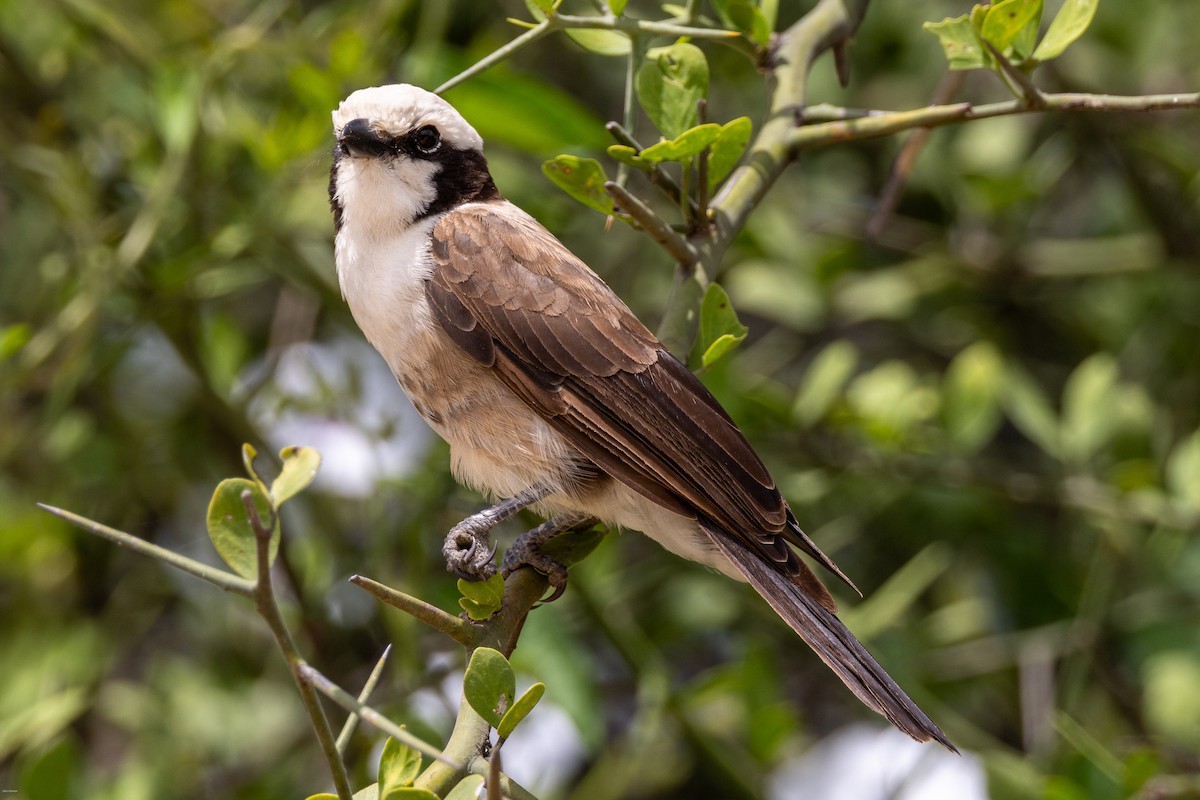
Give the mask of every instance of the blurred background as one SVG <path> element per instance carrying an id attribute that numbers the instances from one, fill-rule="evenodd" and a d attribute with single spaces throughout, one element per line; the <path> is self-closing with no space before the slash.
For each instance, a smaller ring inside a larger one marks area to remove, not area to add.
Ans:
<path id="1" fill-rule="evenodd" d="M 507 770 L 546 797 L 1164 798 L 1200 795 L 1200 114 L 1028 115 L 934 131 L 893 216 L 873 241 L 863 234 L 902 137 L 808 152 L 753 215 L 721 278 L 752 334 L 744 346 L 702 376 L 766 459 L 809 533 L 865 591 L 865 600 L 839 593 L 847 622 L 965 753 L 959 760 L 893 737 L 750 590 L 665 553 L 639 535 L 612 535 L 574 573 L 566 597 L 533 613 L 513 661 L 524 682 L 546 681 L 547 698 L 505 749 Z M 301 648 L 324 673 L 355 692 L 388 642 L 396 647 L 375 703 L 435 743 L 450 729 L 463 665 L 459 648 L 345 583 L 360 572 L 452 610 L 458 593 L 439 556 L 443 531 L 482 503 L 449 477 L 446 447 L 426 429 L 353 324 L 335 285 L 327 194 L 331 109 L 354 88 L 399 80 L 432 88 L 519 33 L 504 17 L 529 17 L 520 2 L 51 0 L 0 3 L 0 653 L 0 789 L 33 798 L 286 798 L 325 790 L 330 783 L 282 659 L 248 602 L 69 527 L 34 507 L 49 502 L 215 564 L 203 518 L 217 481 L 241 473 L 240 446 L 314 445 L 325 455 L 317 485 L 285 508 L 280 583 Z M 653 328 L 667 299 L 672 264 L 648 238 L 577 205 L 541 176 L 540 161 L 563 152 L 604 158 L 604 121 L 620 118 L 625 64 L 558 36 L 448 94 L 484 137 L 498 186 L 595 267 Z M 1047 89 L 1132 94 L 1200 90 L 1200 3 L 1103 3 L 1086 37 L 1036 77 Z M 945 71 L 939 45 L 920 23 L 969 11 L 967 2 L 876 0 L 850 49 L 851 85 L 839 88 L 828 57 L 813 72 L 810 101 L 895 110 L 925 105 Z M 704 44 L 714 74 L 709 119 L 760 118 L 767 89 L 755 67 L 734 51 Z M 379 736 L 364 728 L 349 751 L 356 787 L 370 783 Z M 995 75 L 970 73 L 955 99 L 1006 100 Z M 783 25 L 810 5 L 782 2 Z M 656 17 L 657 5 L 631 2 L 630 13 Z M 533 519 L 506 527 L 505 542 Z"/>

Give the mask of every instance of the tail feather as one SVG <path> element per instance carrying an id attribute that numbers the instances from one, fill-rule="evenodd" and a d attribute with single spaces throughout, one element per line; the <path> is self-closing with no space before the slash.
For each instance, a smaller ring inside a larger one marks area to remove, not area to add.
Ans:
<path id="1" fill-rule="evenodd" d="M 701 525 L 715 545 L 732 561 L 770 605 L 867 706 L 885 717 L 899 729 L 918 741 L 935 740 L 953 752 L 958 752 L 943 733 L 878 664 L 865 648 L 835 615 L 802 589 L 797 582 L 766 563 L 735 536 L 705 522 Z"/>

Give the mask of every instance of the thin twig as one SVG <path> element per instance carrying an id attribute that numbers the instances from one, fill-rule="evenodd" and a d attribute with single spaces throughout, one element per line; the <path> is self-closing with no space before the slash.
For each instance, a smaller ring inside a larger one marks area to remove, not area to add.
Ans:
<path id="1" fill-rule="evenodd" d="M 608 180 L 605 184 L 605 189 L 619 204 L 622 210 L 626 212 L 656 241 L 666 249 L 679 264 L 693 265 L 699 262 L 700 256 L 693 246 L 677 233 L 648 206 L 614 182 Z"/>
<path id="2" fill-rule="evenodd" d="M 419 738 L 403 727 L 392 722 L 375 709 L 362 703 L 310 665 L 303 664 L 298 667 L 298 675 L 305 684 L 316 689 L 344 709 L 357 715 L 364 721 L 370 724 L 394 739 L 456 770 L 462 769 L 460 765 L 442 751 Z"/>
<path id="3" fill-rule="evenodd" d="M 478 637 L 475 627 L 469 622 L 461 618 L 450 614 L 435 606 L 370 579 L 359 575 L 354 575 L 349 579 L 351 583 L 365 590 L 384 602 L 405 612 L 468 647 L 474 646 Z"/>
<path id="4" fill-rule="evenodd" d="M 389 644 L 385 649 L 376 664 L 359 694 L 357 700 L 364 705 L 367 704 L 380 679 L 393 646 Z M 339 753 L 343 755 L 360 718 L 357 713 L 351 713 L 347 718 L 345 723 L 336 740 L 336 745 Z"/>
<path id="5" fill-rule="evenodd" d="M 241 497 L 255 536 L 256 547 L 257 579 L 252 595 L 258 612 L 270 629 L 289 667 L 330 770 L 339 800 L 353 800 L 347 772 L 325 711 L 312 687 L 302 676 L 301 672 L 306 666 L 284 621 L 274 594 L 270 573 L 269 547 L 274 525 L 274 510 L 268 527 L 258 515 L 250 490 L 245 490 Z"/>
<path id="6" fill-rule="evenodd" d="M 473 64 L 438 87 L 434 92 L 440 94 L 508 59 L 534 42 L 551 33 L 571 29 L 595 29 L 617 31 L 633 36 L 644 35 L 682 37 L 712 40 L 734 40 L 743 37 L 739 32 L 713 28 L 690 27 L 668 23 L 622 17 L 602 16 L 590 17 L 552 14 L 522 34 Z"/>
<path id="7" fill-rule="evenodd" d="M 208 565 L 146 541 L 128 533 L 107 526 L 74 513 L 39 502 L 38 507 L 85 531 L 100 536 L 141 555 L 148 556 L 215 585 L 224 590 L 247 597 L 254 597 L 254 582 L 225 570 Z"/>
<path id="8" fill-rule="evenodd" d="M 985 46 L 996 60 L 1002 72 L 1017 88 L 1016 94 L 1024 99 L 1027 105 L 1032 109 L 1040 109 L 1045 107 L 1042 93 L 1032 82 L 1029 76 L 1010 62 L 996 46 L 986 40 L 982 40 Z"/>
<path id="9" fill-rule="evenodd" d="M 1044 107 L 1032 108 L 1022 99 L 982 105 L 963 103 L 927 107 L 909 111 L 885 112 L 845 120 L 804 126 L 793 130 L 787 138 L 787 149 L 792 153 L 829 144 L 866 139 L 920 127 L 936 127 L 981 119 L 1045 111 L 1139 112 L 1192 108 L 1200 108 L 1200 93 L 1132 96 L 1067 93 L 1046 93 L 1042 95 Z"/>

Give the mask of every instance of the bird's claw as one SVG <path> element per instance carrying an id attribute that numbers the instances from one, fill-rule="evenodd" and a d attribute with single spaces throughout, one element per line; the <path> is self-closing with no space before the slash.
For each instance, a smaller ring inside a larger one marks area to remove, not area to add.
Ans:
<path id="1" fill-rule="evenodd" d="M 443 554 L 447 564 L 447 570 L 468 581 L 480 581 L 489 579 L 497 572 L 493 561 L 496 549 L 489 546 L 488 531 L 481 532 L 460 524 L 451 530 L 444 541 Z"/>
<path id="2" fill-rule="evenodd" d="M 568 570 L 566 566 L 542 553 L 535 543 L 527 541 L 523 537 L 515 542 L 506 552 L 501 567 L 501 574 L 505 578 L 521 567 L 528 566 L 545 576 L 554 591 L 540 602 L 544 603 L 552 602 L 562 596 L 567 586 Z"/>

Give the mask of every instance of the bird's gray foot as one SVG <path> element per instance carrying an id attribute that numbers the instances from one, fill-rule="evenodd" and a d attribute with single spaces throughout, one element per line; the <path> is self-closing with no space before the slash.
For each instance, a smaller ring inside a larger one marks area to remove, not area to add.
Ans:
<path id="1" fill-rule="evenodd" d="M 539 487 L 533 487 L 467 518 L 451 528 L 445 539 L 442 551 L 449 571 L 468 581 L 479 581 L 489 579 L 496 571 L 493 561 L 495 550 L 490 541 L 490 532 L 495 526 L 548 495 L 550 490 Z"/>
<path id="2" fill-rule="evenodd" d="M 566 587 L 568 571 L 566 566 L 543 553 L 542 546 L 559 534 L 576 528 L 586 521 L 590 525 L 595 521 L 583 515 L 565 514 L 553 518 L 520 536 L 506 552 L 502 561 L 501 574 L 506 578 L 514 571 L 524 566 L 529 566 L 538 572 L 546 576 L 553 590 L 552 594 L 541 602 L 547 603 L 557 599 L 564 593 Z"/>

